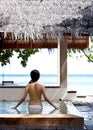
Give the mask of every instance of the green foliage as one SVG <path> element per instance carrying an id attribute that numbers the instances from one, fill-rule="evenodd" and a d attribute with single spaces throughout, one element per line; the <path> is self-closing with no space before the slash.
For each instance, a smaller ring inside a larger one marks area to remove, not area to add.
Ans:
<path id="1" fill-rule="evenodd" d="M 16 57 L 19 59 L 21 59 L 21 64 L 24 68 L 25 66 L 26 68 L 27 62 L 30 56 L 35 54 L 35 53 L 40 51 L 37 49 L 0 49 L 0 60 L 1 66 L 8 65 L 6 64 L 10 64 L 10 59 L 13 55 L 14 50 L 16 53 L 17 51 L 18 56 Z M 85 49 L 68 49 L 67 52 L 68 57 L 76 57 L 77 59 L 82 58 L 85 56 L 86 57 L 88 62 L 93 62 L 93 42 L 91 42 L 91 46 L 89 48 Z M 48 50 L 50 54 L 52 50 L 50 50 L 52 49 Z"/>
<path id="2" fill-rule="evenodd" d="M 67 50 L 67 53 L 69 57 L 75 57 L 76 55 L 77 60 L 79 58 L 83 58 L 85 56 L 88 62 L 93 62 L 93 42 L 91 42 L 91 44 L 89 48 L 85 49 L 71 49 Z"/>
<path id="3" fill-rule="evenodd" d="M 38 49 L 0 49 L 0 58 L 1 66 L 7 65 L 9 63 L 10 65 L 10 59 L 13 55 L 13 53 L 14 51 L 18 53 L 18 54 L 17 58 L 20 59 L 21 59 L 21 65 L 24 67 L 26 67 L 28 59 L 32 54 L 33 56 L 36 52 L 40 52 L 39 51 Z"/>
<path id="4" fill-rule="evenodd" d="M 82 58 L 84 56 L 82 52 L 82 50 L 78 49 L 68 49 L 67 52 L 68 57 L 76 57 L 78 60 L 78 58 Z"/>
<path id="5" fill-rule="evenodd" d="M 3 66 L 7 64 L 8 63 L 10 63 L 10 57 L 14 56 L 13 55 L 13 50 L 11 49 L 0 49 L 0 58 L 1 66 Z"/>
<path id="6" fill-rule="evenodd" d="M 17 56 L 18 59 L 21 58 L 21 63 L 23 67 L 26 67 L 28 59 L 32 54 L 33 56 L 36 52 L 40 52 L 39 51 L 38 49 L 19 49 L 21 50 L 16 50 L 14 51 L 18 53 L 18 58 Z"/>

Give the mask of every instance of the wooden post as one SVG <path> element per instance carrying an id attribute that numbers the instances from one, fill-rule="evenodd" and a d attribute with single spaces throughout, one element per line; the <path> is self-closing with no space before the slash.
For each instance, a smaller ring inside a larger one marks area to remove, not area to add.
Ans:
<path id="1" fill-rule="evenodd" d="M 64 95 L 67 91 L 67 45 L 66 38 L 64 35 L 62 38 L 58 38 L 58 51 L 59 55 L 58 53 L 59 58 L 58 56 L 59 60 L 58 66 L 59 68 L 59 75 L 60 73 L 59 77 L 60 87 L 62 88 L 62 92 L 61 92 L 63 96 L 64 96 Z"/>

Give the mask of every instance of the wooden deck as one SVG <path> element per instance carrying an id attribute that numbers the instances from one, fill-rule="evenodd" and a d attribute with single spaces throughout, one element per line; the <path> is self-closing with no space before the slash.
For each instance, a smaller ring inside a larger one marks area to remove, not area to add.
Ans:
<path id="1" fill-rule="evenodd" d="M 75 101 L 73 103 L 75 106 L 77 108 L 84 118 L 84 120 L 85 128 L 83 129 L 88 130 L 93 130 L 93 95 L 91 96 L 85 96 L 77 97 Z"/>

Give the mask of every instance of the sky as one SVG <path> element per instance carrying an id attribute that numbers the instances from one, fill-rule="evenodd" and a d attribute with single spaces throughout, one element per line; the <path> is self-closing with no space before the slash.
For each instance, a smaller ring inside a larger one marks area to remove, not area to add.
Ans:
<path id="1" fill-rule="evenodd" d="M 15 55 L 11 60 L 11 64 L 7 64 L 9 65 L 3 67 L 3 70 L 0 66 L 0 73 L 4 73 L 9 74 L 7 73 L 14 74 L 12 73 L 17 74 L 29 74 L 32 69 L 37 69 L 41 72 L 39 73 L 45 74 L 49 74 L 49 73 L 53 74 L 57 74 L 57 56 L 56 51 L 52 50 L 51 54 L 50 52 L 49 54 L 48 49 L 41 49 L 40 52 L 38 52 L 34 55 L 31 56 L 28 61 L 27 66 L 26 68 L 22 67 L 20 64 L 20 60 L 17 59 L 17 55 L 15 53 Z"/>
<path id="2" fill-rule="evenodd" d="M 69 74 L 93 74 L 93 63 L 89 63 L 86 58 L 82 58 L 77 60 L 76 58 L 68 58 L 68 68 L 67 69 Z"/>
<path id="3" fill-rule="evenodd" d="M 58 72 L 58 67 L 57 63 L 58 59 L 57 54 L 57 49 L 51 50 L 53 51 L 49 53 L 47 49 L 41 49 L 40 52 L 36 53 L 36 54 L 31 56 L 28 61 L 27 66 L 26 68 L 25 68 L 20 65 L 20 61 L 17 59 L 17 55 L 15 54 L 13 58 L 11 60 L 11 64 L 7 64 L 9 65 L 2 67 L 4 68 L 0 67 L 0 74 L 25 74 L 29 74 L 32 69 L 37 69 L 39 70 L 41 74 L 57 74 Z M 88 63 L 86 58 L 85 57 L 78 59 L 75 58 L 77 57 L 69 58 L 68 56 L 67 61 L 67 73 L 70 74 L 93 74 L 93 63 Z"/>

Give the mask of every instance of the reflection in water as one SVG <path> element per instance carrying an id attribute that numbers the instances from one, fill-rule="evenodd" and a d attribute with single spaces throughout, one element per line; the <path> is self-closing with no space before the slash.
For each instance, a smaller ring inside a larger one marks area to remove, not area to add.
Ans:
<path id="1" fill-rule="evenodd" d="M 21 114 L 19 110 L 17 109 L 15 109 L 17 113 L 17 114 Z"/>

